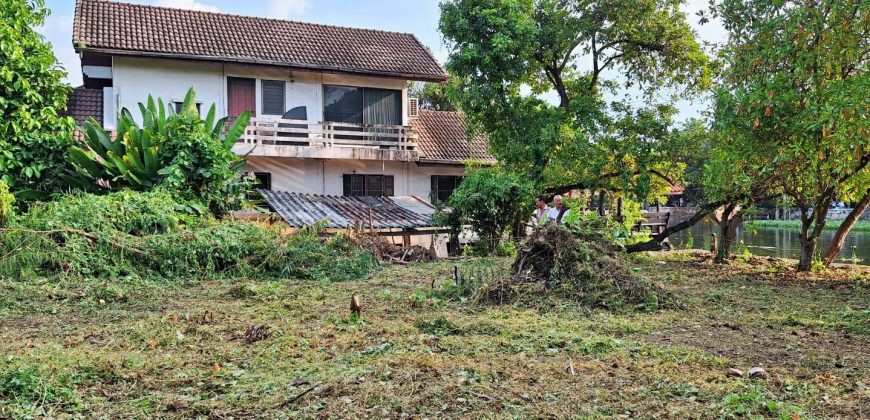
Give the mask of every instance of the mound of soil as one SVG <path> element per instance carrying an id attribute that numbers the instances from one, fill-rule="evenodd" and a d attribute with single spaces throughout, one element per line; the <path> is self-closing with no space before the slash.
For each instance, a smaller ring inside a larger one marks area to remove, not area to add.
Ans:
<path id="1" fill-rule="evenodd" d="M 593 233 L 582 235 L 573 233 L 561 225 L 547 225 L 533 232 L 519 251 L 509 277 L 491 283 L 480 293 L 480 299 L 489 303 L 499 304 L 510 303 L 520 300 L 540 301 L 542 297 L 557 297 L 566 298 L 593 307 L 618 308 L 629 306 L 645 306 L 648 310 L 672 305 L 672 299 L 663 288 L 635 274 L 620 257 L 621 248 L 602 235 Z"/>

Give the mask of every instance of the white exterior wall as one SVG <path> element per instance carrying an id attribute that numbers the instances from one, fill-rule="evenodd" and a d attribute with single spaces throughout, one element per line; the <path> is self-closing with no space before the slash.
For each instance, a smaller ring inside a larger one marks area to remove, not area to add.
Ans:
<path id="1" fill-rule="evenodd" d="M 298 106 L 306 106 L 308 120 L 323 121 L 323 85 L 338 85 L 401 90 L 403 99 L 402 116 L 403 125 L 409 125 L 407 105 L 407 80 L 292 70 L 286 68 L 180 60 L 115 56 L 113 60 L 112 74 L 113 80 L 113 92 L 119 112 L 122 107 L 128 108 L 135 117 L 139 118 L 138 103 L 146 101 L 148 96 L 163 98 L 164 102 L 182 102 L 189 87 L 194 87 L 203 113 L 214 103 L 218 116 L 227 116 L 226 77 L 256 78 L 256 112 L 258 116 L 267 118 L 280 116 L 262 114 L 261 80 L 281 80 L 286 82 L 285 111 Z"/>
<path id="2" fill-rule="evenodd" d="M 243 171 L 271 173 L 271 188 L 275 190 L 313 194 L 336 195 L 343 195 L 343 174 L 370 174 L 394 176 L 394 194 L 398 196 L 413 195 L 428 200 L 431 190 L 431 175 L 465 175 L 464 167 L 454 166 L 420 166 L 412 162 L 375 161 L 359 160 L 315 159 L 260 157 L 248 157 L 246 166 Z"/>

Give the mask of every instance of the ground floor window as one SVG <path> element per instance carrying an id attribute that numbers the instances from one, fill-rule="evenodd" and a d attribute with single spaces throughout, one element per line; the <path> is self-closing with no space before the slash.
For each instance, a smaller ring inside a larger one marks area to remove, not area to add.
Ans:
<path id="1" fill-rule="evenodd" d="M 461 183 L 463 176 L 443 175 L 431 175 L 431 199 L 433 204 L 438 204 L 448 199 L 454 190 Z"/>
<path id="2" fill-rule="evenodd" d="M 345 174 L 343 177 L 343 195 L 348 196 L 394 196 L 394 176 L 388 175 L 373 175 L 351 174 Z"/>
<path id="3" fill-rule="evenodd" d="M 271 190 L 271 173 L 267 172 L 254 172 L 253 174 L 256 181 L 255 188 L 269 190 Z"/>

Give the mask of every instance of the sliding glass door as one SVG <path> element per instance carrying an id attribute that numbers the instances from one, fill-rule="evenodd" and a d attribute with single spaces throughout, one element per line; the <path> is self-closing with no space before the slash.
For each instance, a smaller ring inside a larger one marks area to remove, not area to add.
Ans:
<path id="1" fill-rule="evenodd" d="M 326 121 L 368 125 L 402 125 L 402 92 L 397 90 L 324 85 L 324 116 Z"/>

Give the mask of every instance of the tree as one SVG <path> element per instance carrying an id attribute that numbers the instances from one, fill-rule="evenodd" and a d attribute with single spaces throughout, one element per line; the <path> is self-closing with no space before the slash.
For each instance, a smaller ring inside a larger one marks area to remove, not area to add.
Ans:
<path id="1" fill-rule="evenodd" d="M 674 110 L 666 106 L 634 111 L 620 102 L 609 107 L 603 97 L 604 91 L 614 91 L 618 86 L 637 87 L 649 95 L 664 86 L 688 85 L 696 89 L 704 89 L 710 82 L 706 56 L 697 43 L 677 2 L 664 3 L 653 0 L 570 1 L 564 0 L 453 0 L 442 3 L 441 30 L 451 51 L 446 68 L 455 76 L 457 96 L 461 107 L 471 121 L 487 133 L 493 153 L 509 169 L 527 176 L 542 187 L 577 186 L 599 187 L 604 181 L 638 181 L 641 187 L 647 185 L 656 140 L 641 132 L 628 141 L 624 135 L 629 128 L 650 128 L 650 117 L 667 123 Z M 565 168 L 576 169 L 571 179 L 547 180 L 548 173 L 564 173 Z M 550 92 L 558 98 L 558 105 L 554 105 L 538 96 Z M 619 72 L 626 83 L 607 78 L 611 71 Z"/>
<path id="2" fill-rule="evenodd" d="M 241 114 L 229 128 L 225 130 L 227 118 L 216 119 L 216 105 L 211 106 L 205 119 L 201 118 L 197 109 L 195 93 L 192 87 L 188 92 L 178 115 L 160 99 L 156 101 L 151 97 L 139 106 L 142 117 L 142 127 L 138 125 L 129 110 L 122 109 L 114 138 L 94 121 L 85 122 L 85 140 L 88 150 L 75 146 L 71 147 L 69 156 L 76 169 L 74 175 L 64 177 L 72 185 L 93 192 L 129 189 L 148 191 L 158 188 L 166 189 L 181 197 L 205 203 L 212 212 L 219 215 L 239 207 L 247 182 L 239 178 L 238 172 L 246 162 L 232 152 L 232 147 L 242 133 L 250 117 L 249 111 Z"/>
<path id="3" fill-rule="evenodd" d="M 507 229 L 517 225 L 531 216 L 532 195 L 530 185 L 516 174 L 504 172 L 498 168 L 483 168 L 472 171 L 452 193 L 439 216 L 441 222 L 450 227 L 453 235 L 458 235 L 463 226 L 471 226 L 472 230 L 482 239 L 487 253 L 494 255 Z"/>
<path id="4" fill-rule="evenodd" d="M 0 5 L 0 61 L 0 179 L 4 180 L 15 193 L 31 197 L 44 195 L 61 189 L 63 185 L 60 176 L 68 167 L 65 158 L 66 151 L 72 142 L 73 119 L 67 117 L 60 117 L 58 113 L 66 109 L 67 98 L 70 88 L 61 82 L 66 73 L 59 66 L 50 46 L 34 28 L 43 24 L 49 12 L 44 6 L 43 0 L 4 0 Z"/>
<path id="5" fill-rule="evenodd" d="M 757 145 L 764 158 L 759 171 L 775 171 L 777 187 L 793 198 L 801 213 L 801 254 L 798 270 L 809 271 L 826 220 L 827 209 L 838 192 L 860 179 L 866 182 L 870 161 L 870 108 L 867 101 L 870 96 L 870 76 L 866 70 L 870 57 L 870 8 L 862 0 L 805 0 L 744 2 L 736 0 L 726 0 L 714 6 L 714 12 L 721 17 L 730 36 L 723 52 L 725 67 L 723 82 L 717 92 L 717 118 L 728 134 L 748 144 Z M 866 194 L 863 187 L 858 192 Z"/>
<path id="6" fill-rule="evenodd" d="M 421 82 L 412 82 L 409 87 L 409 96 L 418 98 L 419 102 L 419 107 L 423 109 L 439 111 L 456 111 L 457 107 L 448 94 L 448 84 L 443 83 Z"/>

